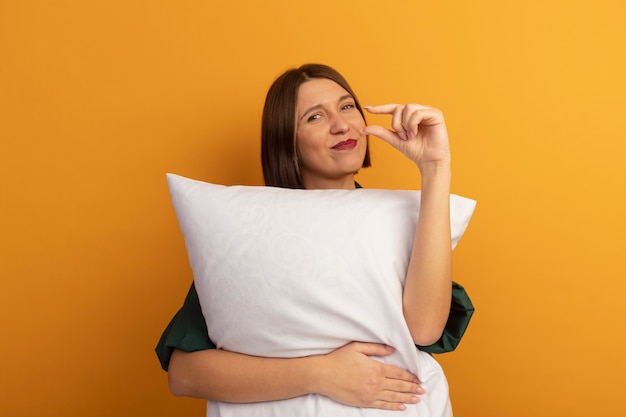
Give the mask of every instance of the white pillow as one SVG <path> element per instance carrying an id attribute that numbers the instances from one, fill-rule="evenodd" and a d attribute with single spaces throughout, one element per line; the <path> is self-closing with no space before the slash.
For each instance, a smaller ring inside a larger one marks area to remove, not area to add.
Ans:
<path id="1" fill-rule="evenodd" d="M 167 178 L 175 210 L 185 241 L 199 297 L 211 339 L 220 348 L 253 355 L 280 357 L 294 357 L 325 353 L 353 340 L 391 342 L 379 332 L 389 328 L 391 317 L 384 310 L 392 306 L 401 313 L 401 294 L 419 209 L 420 192 L 376 189 L 338 190 L 298 190 L 259 186 L 221 186 L 169 174 Z M 476 202 L 460 196 L 451 195 L 452 243 L 454 247 L 466 229 Z"/>
<path id="2" fill-rule="evenodd" d="M 396 348 L 395 352 L 378 360 L 406 369 L 419 376 L 427 393 L 418 405 L 407 405 L 407 416 L 451 416 L 446 380 L 440 367 L 431 356 L 415 348 L 402 313 L 402 290 L 419 209 L 420 192 L 372 189 L 344 190 L 297 190 L 258 186 L 221 186 L 193 180 L 168 173 L 167 178 L 178 221 L 184 236 L 198 294 L 210 337 L 219 348 L 251 355 L 270 357 L 298 357 L 327 353 L 352 341 L 385 343 Z M 326 397 L 313 394 L 288 400 L 243 404 L 209 401 L 209 415 L 229 416 L 252 415 L 260 416 L 295 415 L 387 416 L 394 412 L 345 406 Z M 451 219 L 453 248 L 465 231 L 475 206 L 474 200 L 451 195 Z"/>

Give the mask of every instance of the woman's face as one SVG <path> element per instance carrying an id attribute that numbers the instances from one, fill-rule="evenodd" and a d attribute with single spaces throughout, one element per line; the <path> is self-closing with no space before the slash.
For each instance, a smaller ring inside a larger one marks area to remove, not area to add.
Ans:
<path id="1" fill-rule="evenodd" d="M 354 188 L 353 176 L 362 166 L 366 151 L 367 143 L 366 136 L 359 132 L 365 125 L 365 121 L 356 107 L 353 97 L 340 85 L 329 79 L 320 78 L 310 80 L 300 85 L 297 98 L 296 115 L 296 145 L 302 181 L 305 188 Z"/>

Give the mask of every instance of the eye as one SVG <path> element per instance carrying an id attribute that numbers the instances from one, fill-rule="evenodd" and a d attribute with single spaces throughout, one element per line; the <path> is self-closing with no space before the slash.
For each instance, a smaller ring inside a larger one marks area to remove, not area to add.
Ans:
<path id="1" fill-rule="evenodd" d="M 312 122 L 321 118 L 321 114 L 317 113 L 312 115 L 307 119 L 308 122 Z"/>
<path id="2" fill-rule="evenodd" d="M 356 107 L 354 103 L 347 103 L 341 106 L 341 110 L 347 110 L 352 109 Z"/>

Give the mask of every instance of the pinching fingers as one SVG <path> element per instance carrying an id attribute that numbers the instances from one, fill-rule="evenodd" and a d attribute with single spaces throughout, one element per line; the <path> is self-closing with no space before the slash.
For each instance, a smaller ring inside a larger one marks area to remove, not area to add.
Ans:
<path id="1" fill-rule="evenodd" d="M 387 114 L 392 116 L 391 127 L 396 134 L 403 140 L 408 140 L 408 130 L 403 123 L 404 119 L 403 115 L 405 106 L 397 104 L 384 104 L 386 105 L 372 106 L 365 106 L 364 108 L 369 112 L 373 114 Z"/>

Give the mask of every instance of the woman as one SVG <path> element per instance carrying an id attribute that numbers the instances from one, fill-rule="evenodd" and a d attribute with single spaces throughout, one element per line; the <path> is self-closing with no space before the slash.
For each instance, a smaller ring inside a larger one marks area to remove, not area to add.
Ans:
<path id="1" fill-rule="evenodd" d="M 419 166 L 422 180 L 421 208 L 403 296 L 404 318 L 416 345 L 425 346 L 434 343 L 441 335 L 450 311 L 451 285 L 451 254 L 449 201 L 450 179 L 450 155 L 445 124 L 441 111 L 420 105 L 390 105 L 365 107 L 370 113 L 391 115 L 393 131 L 377 126 L 366 126 L 363 111 L 348 83 L 333 69 L 323 65 L 311 64 L 286 72 L 275 81 L 268 92 L 263 114 L 262 137 L 262 160 L 264 177 L 267 185 L 291 188 L 320 189 L 355 189 L 354 175 L 360 168 L 369 166 L 368 135 L 375 135 L 398 149 Z M 208 337 L 193 285 L 184 306 L 168 326 L 157 348 L 164 369 L 168 370 L 170 388 L 174 394 L 235 403 L 282 400 L 314 393 L 323 395 L 347 405 L 388 410 L 405 410 L 408 404 L 417 404 L 426 393 L 416 376 L 402 369 L 373 360 L 370 356 L 386 356 L 394 351 L 393 347 L 378 344 L 353 342 L 327 355 L 292 359 L 259 358 L 216 349 Z"/>

